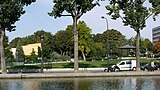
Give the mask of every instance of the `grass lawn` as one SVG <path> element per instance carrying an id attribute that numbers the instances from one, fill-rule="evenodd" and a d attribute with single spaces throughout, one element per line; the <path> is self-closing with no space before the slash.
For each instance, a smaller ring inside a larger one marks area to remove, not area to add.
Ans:
<path id="1" fill-rule="evenodd" d="M 93 61 L 79 62 L 79 68 L 94 68 L 107 67 L 108 65 L 108 61 L 106 60 L 104 61 Z M 48 68 L 73 68 L 74 64 L 73 62 L 68 62 L 64 63 L 60 63 L 46 64 L 45 67 Z M 147 63 L 149 63 L 153 60 L 151 59 L 140 59 L 140 64 L 141 66 Z M 109 66 L 113 65 L 114 64 L 115 64 L 121 60 L 109 60 Z M 160 60 L 155 60 L 155 62 L 160 63 Z"/>
<path id="2" fill-rule="evenodd" d="M 79 68 L 100 68 L 107 67 L 108 65 L 108 61 L 106 60 L 102 61 L 93 61 L 79 62 Z M 51 68 L 73 68 L 74 64 L 73 62 L 67 62 L 63 63 L 52 63 L 46 64 L 45 63 L 44 68 L 50 69 Z M 151 59 L 140 59 L 140 64 L 141 66 L 147 63 L 149 63 L 153 60 Z M 114 64 L 115 64 L 121 60 L 109 60 L 109 66 L 110 66 Z M 41 67 L 39 66 L 41 65 L 33 66 L 34 65 L 30 66 L 30 68 L 37 69 L 37 67 Z M 25 66 L 19 66 L 18 68 L 23 68 L 27 66 Z M 160 60 L 155 60 L 155 62 L 160 63 Z M 12 67 L 12 68 L 17 69 L 13 67 Z M 28 66 L 27 67 L 28 69 Z"/>

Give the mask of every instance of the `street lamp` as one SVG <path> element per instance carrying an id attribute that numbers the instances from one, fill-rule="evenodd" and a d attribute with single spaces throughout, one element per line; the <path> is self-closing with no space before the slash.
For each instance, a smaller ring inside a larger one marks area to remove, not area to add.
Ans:
<path id="1" fill-rule="evenodd" d="M 41 73 L 43 73 L 43 48 L 44 36 L 44 32 L 42 30 L 40 35 L 41 47 Z"/>
<path id="2" fill-rule="evenodd" d="M 109 66 L 109 48 L 108 37 L 107 40 L 107 54 L 108 64 L 108 68 Z M 108 31 L 108 21 L 106 17 L 102 16 L 101 17 L 101 18 L 106 20 L 107 29 Z"/>
<path id="3" fill-rule="evenodd" d="M 102 16 L 101 18 L 106 20 L 107 29 L 108 31 L 108 21 L 106 17 Z"/>

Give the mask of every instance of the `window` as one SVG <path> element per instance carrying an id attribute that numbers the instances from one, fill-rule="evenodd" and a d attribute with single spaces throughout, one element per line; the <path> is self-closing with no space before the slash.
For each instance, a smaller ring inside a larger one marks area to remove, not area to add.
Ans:
<path id="1" fill-rule="evenodd" d="M 126 60 L 126 64 L 131 64 L 131 60 L 127 61 Z"/>
<path id="2" fill-rule="evenodd" d="M 125 63 L 126 62 L 121 62 L 120 65 L 124 65 Z"/>

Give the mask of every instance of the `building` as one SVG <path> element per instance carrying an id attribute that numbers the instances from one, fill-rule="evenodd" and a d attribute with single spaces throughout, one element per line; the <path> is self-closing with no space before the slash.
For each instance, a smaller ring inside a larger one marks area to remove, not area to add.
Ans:
<path id="1" fill-rule="evenodd" d="M 31 55 L 33 49 L 36 53 L 37 56 L 38 54 L 38 47 L 41 47 L 41 43 L 36 43 L 34 44 L 30 44 L 23 46 L 22 46 L 24 53 L 24 55 L 29 56 L 27 55 Z M 16 48 L 11 48 L 11 52 L 12 51 L 14 56 L 15 56 L 16 50 Z"/>
<path id="2" fill-rule="evenodd" d="M 159 38 L 160 40 L 160 26 L 153 28 L 152 31 L 152 38 L 154 44 L 157 40 L 158 41 Z"/>

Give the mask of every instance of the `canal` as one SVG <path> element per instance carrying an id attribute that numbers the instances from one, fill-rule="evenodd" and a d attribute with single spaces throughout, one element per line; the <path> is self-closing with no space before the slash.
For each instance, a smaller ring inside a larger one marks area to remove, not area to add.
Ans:
<path id="1" fill-rule="evenodd" d="M 141 77 L 113 77 L 89 78 L 60 78 L 54 79 L 56 78 L 40 79 L 1 79 L 0 82 L 0 90 L 160 90 L 160 76 L 153 76 L 155 77 L 150 76 L 144 77 L 145 76 Z"/>

